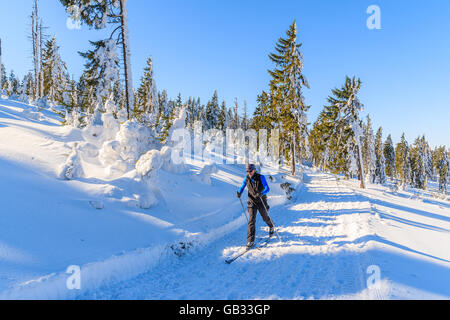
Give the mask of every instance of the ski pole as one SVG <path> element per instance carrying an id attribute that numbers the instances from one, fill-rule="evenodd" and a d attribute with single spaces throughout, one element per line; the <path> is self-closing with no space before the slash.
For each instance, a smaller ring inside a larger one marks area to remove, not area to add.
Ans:
<path id="1" fill-rule="evenodd" d="M 263 197 L 259 197 L 260 200 L 264 207 L 264 209 L 265 209 L 268 216 L 274 228 L 278 238 L 281 243 L 281 238 L 278 233 L 277 228 L 276 228 L 274 223 L 270 215 L 269 216 L 269 212 L 262 198 Z"/>
<path id="2" fill-rule="evenodd" d="M 247 215 L 247 213 L 244 206 L 241 198 L 239 198 L 243 211 L 246 217 L 248 223 L 249 223 L 249 219 Z"/>

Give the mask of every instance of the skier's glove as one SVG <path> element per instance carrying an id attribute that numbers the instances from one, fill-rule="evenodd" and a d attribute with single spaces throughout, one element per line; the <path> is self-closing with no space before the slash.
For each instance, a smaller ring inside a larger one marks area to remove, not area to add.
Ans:
<path id="1" fill-rule="evenodd" d="M 238 196 L 236 197 L 241 198 L 241 194 L 238 190 L 237 195 Z"/>

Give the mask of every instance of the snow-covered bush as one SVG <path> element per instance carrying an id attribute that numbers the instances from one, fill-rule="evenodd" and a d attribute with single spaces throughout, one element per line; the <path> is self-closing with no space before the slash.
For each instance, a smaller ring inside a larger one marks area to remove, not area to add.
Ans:
<path id="1" fill-rule="evenodd" d="M 187 118 L 186 108 L 182 108 L 179 112 L 178 116 L 176 118 L 173 122 L 173 123 L 169 131 L 169 140 L 171 144 L 172 147 L 173 145 L 172 137 L 174 136 L 174 132 L 177 130 L 184 129 L 186 128 L 186 116 Z"/>
<path id="2" fill-rule="evenodd" d="M 121 161 L 122 159 L 120 155 L 121 147 L 120 143 L 118 141 L 112 140 L 114 141 L 106 141 L 103 145 L 99 152 L 99 159 L 101 163 L 105 166 L 107 166 L 111 165 L 117 161 Z"/>
<path id="3" fill-rule="evenodd" d="M 156 150 L 151 150 L 145 154 L 137 161 L 136 166 L 136 172 L 144 178 L 148 178 L 154 176 L 158 170 L 160 170 L 164 163 L 164 158 L 160 151 Z"/>
<path id="4" fill-rule="evenodd" d="M 82 132 L 83 136 L 86 141 L 96 145 L 100 147 L 103 143 L 102 133 L 103 133 L 103 126 L 89 125 L 84 128 Z"/>
<path id="5" fill-rule="evenodd" d="M 179 174 L 184 173 L 186 170 L 184 163 L 178 164 L 174 163 L 172 158 L 172 154 L 173 148 L 167 147 L 163 147 L 161 151 L 155 149 L 150 151 L 145 154 L 137 161 L 136 165 L 136 169 L 137 173 L 143 177 L 151 177 L 155 176 L 156 172 L 161 169 L 168 172 Z"/>
<path id="6" fill-rule="evenodd" d="M 72 179 L 81 177 L 84 175 L 83 166 L 82 168 L 81 158 L 79 153 L 78 144 L 75 144 L 74 148 L 73 148 L 71 153 L 64 164 L 60 166 L 59 170 L 58 175 L 61 179 L 72 180 Z"/>
<path id="7" fill-rule="evenodd" d="M 102 112 L 103 110 L 101 109 L 102 107 L 98 102 L 96 106 L 94 109 L 93 113 L 90 115 L 89 116 L 88 121 L 88 125 L 91 126 L 101 126 L 103 125 L 102 116 Z"/>
<path id="8" fill-rule="evenodd" d="M 131 164 L 135 164 L 139 157 L 143 154 L 148 150 L 152 149 L 153 143 L 154 145 L 154 140 L 150 129 L 140 124 L 137 121 L 133 120 L 131 121 L 127 121 L 121 125 L 120 130 L 116 136 L 116 140 L 120 143 L 121 147 L 120 154 L 123 160 Z"/>
<path id="9" fill-rule="evenodd" d="M 109 100 L 105 103 L 106 112 L 102 114 L 101 119 L 103 123 L 104 132 L 103 133 L 103 138 L 106 140 L 111 140 L 115 139 L 116 136 L 120 129 L 120 124 L 119 120 L 115 118 L 114 114 L 117 113 L 117 108 L 113 102 Z"/>
<path id="10" fill-rule="evenodd" d="M 106 175 L 111 176 L 120 176 L 124 174 L 128 169 L 128 168 L 127 164 L 123 161 L 121 160 L 117 160 L 106 167 L 105 170 Z"/>
<path id="11" fill-rule="evenodd" d="M 98 156 L 99 155 L 99 151 L 97 147 L 96 146 L 92 144 L 87 142 L 82 142 L 84 143 L 79 143 L 78 148 L 81 153 L 85 156 L 90 158 L 94 158 Z"/>

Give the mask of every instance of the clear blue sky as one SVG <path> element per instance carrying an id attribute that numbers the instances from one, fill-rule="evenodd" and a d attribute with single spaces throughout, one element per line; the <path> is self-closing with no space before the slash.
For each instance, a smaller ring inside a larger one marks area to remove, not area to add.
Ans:
<path id="1" fill-rule="evenodd" d="M 315 121 L 333 87 L 342 85 L 346 75 L 360 77 L 364 83 L 359 97 L 365 105 L 364 115 L 369 113 L 376 127 L 383 125 L 385 138 L 390 132 L 396 144 L 403 131 L 411 144 L 417 136 L 425 133 L 431 145 L 450 145 L 450 107 L 450 1 L 365 0 L 277 1 L 245 0 L 162 0 L 156 1 L 130 0 L 128 5 L 134 82 L 138 84 L 146 59 L 153 55 L 158 89 L 166 89 L 172 98 L 181 92 L 183 99 L 199 96 L 204 104 L 217 88 L 221 99 L 231 106 L 235 97 L 242 103 L 246 99 L 250 112 L 254 110 L 257 95 L 268 86 L 269 76 L 266 69 L 273 68 L 268 57 L 279 37 L 284 35 L 290 23 L 295 19 L 299 29 L 299 38 L 305 58 L 305 72 L 312 89 L 304 91 L 307 101 L 312 107 L 308 117 L 311 122 Z M 0 1 L 0 36 L 3 41 L 3 60 L 8 72 L 12 69 L 22 77 L 31 67 L 31 46 L 27 38 L 32 0 Z M 84 25 L 81 30 L 69 30 L 66 26 L 67 15 L 58 0 L 40 0 L 40 10 L 49 34 L 56 34 L 61 48 L 61 55 L 68 64 L 70 73 L 78 77 L 83 70 L 83 61 L 76 52 L 88 49 L 88 41 L 104 38 L 104 32 L 90 30 Z M 380 6 L 382 30 L 370 30 L 366 27 L 367 7 L 373 4 Z"/>

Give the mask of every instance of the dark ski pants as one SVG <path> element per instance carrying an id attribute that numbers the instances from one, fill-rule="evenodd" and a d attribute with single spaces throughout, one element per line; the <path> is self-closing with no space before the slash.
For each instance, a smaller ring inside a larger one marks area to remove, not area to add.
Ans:
<path id="1" fill-rule="evenodd" d="M 259 203 L 255 204 L 254 203 L 250 204 L 248 208 L 249 216 L 248 232 L 247 237 L 247 241 L 250 242 L 254 242 L 255 240 L 255 227 L 257 215 L 258 210 L 260 214 L 265 223 L 271 228 L 274 227 L 274 226 L 268 213 L 264 206 L 260 201 Z"/>

